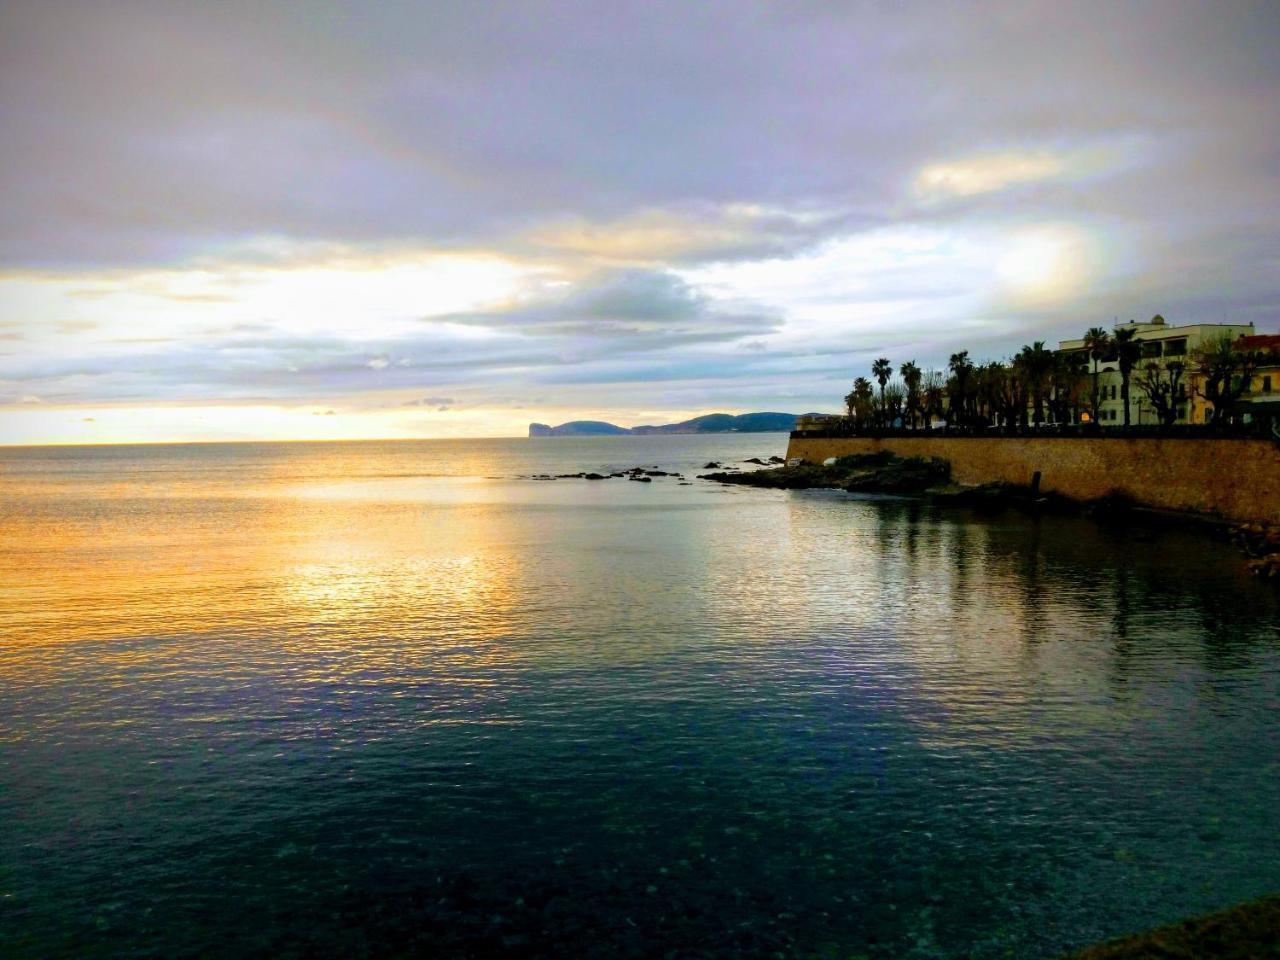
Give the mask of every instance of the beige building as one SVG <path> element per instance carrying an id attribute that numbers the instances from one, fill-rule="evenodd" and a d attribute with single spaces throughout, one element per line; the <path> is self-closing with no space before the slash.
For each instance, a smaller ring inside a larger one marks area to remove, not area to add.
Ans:
<path id="1" fill-rule="evenodd" d="M 1131 322 L 1117 325 L 1114 330 L 1135 329 L 1134 339 L 1141 345 L 1141 357 L 1135 365 L 1129 384 L 1130 424 L 1158 424 L 1157 415 L 1136 381 L 1144 367 L 1153 361 L 1162 364 L 1176 359 L 1189 367 L 1184 375 L 1185 399 L 1179 406 L 1178 423 L 1204 423 L 1213 408 L 1197 395 L 1195 379 L 1190 366 L 1190 354 L 1203 344 L 1225 337 L 1234 339 L 1254 335 L 1253 325 L 1213 324 L 1169 325 L 1160 315 L 1147 322 Z M 1116 360 L 1102 360 L 1098 364 L 1100 390 L 1099 421 L 1104 427 L 1124 424 L 1123 402 L 1121 398 L 1121 380 Z M 1083 339 L 1061 340 L 1058 349 L 1065 352 L 1086 352 Z M 1090 359 L 1086 368 L 1092 376 L 1095 363 Z"/>
<path id="2" fill-rule="evenodd" d="M 1246 404 L 1265 404 L 1274 409 L 1274 404 L 1280 402 L 1280 334 L 1264 334 L 1244 337 L 1237 343 L 1239 349 L 1256 350 L 1264 354 L 1267 358 L 1253 373 L 1249 391 L 1241 400 Z M 1248 406 L 1243 406 L 1243 413 L 1249 414 Z"/>

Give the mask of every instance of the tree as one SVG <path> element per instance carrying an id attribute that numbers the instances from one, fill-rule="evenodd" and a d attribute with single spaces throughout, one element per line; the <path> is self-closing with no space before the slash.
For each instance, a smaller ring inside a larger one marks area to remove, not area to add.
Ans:
<path id="1" fill-rule="evenodd" d="M 904 388 L 899 384 L 894 383 L 887 386 L 882 392 L 883 414 L 886 426 L 892 426 L 897 419 L 902 416 L 906 396 Z"/>
<path id="2" fill-rule="evenodd" d="M 1230 411 L 1237 399 L 1249 390 L 1254 372 L 1264 359 L 1264 355 L 1258 350 L 1238 350 L 1229 334 L 1202 343 L 1192 353 L 1191 364 L 1198 381 L 1197 393 L 1213 406 L 1215 423 L 1221 421 Z"/>
<path id="3" fill-rule="evenodd" d="M 1086 368 L 1087 360 L 1083 353 L 1073 352 L 1055 352 L 1051 373 L 1051 396 L 1050 403 L 1053 419 L 1060 423 L 1076 423 L 1080 418 L 1080 411 L 1084 403 L 1088 376 Z"/>
<path id="4" fill-rule="evenodd" d="M 926 430 L 931 429 L 933 416 L 941 417 L 944 412 L 945 380 L 942 374 L 938 370 L 930 369 L 924 373 L 922 381 L 922 411 Z"/>
<path id="5" fill-rule="evenodd" d="M 1159 420 L 1161 426 L 1167 427 L 1173 425 L 1178 418 L 1178 404 L 1185 396 L 1185 389 L 1182 380 L 1187 365 L 1177 360 L 1170 360 L 1163 366 L 1153 361 L 1146 364 L 1138 376 L 1136 381 L 1140 389 L 1145 393 Z"/>
<path id="6" fill-rule="evenodd" d="M 1044 422 L 1044 402 L 1049 386 L 1054 363 L 1054 353 L 1046 349 L 1043 341 L 1037 341 L 1032 345 L 1024 346 L 1013 361 L 1023 379 L 1031 396 L 1033 407 L 1033 422 L 1038 425 Z"/>
<path id="7" fill-rule="evenodd" d="M 979 367 L 974 375 L 975 384 L 974 391 L 978 403 L 992 422 L 1002 426 L 1007 430 L 1012 430 L 1027 418 L 1027 399 L 1021 390 L 1021 384 L 1013 366 L 994 360 Z"/>
<path id="8" fill-rule="evenodd" d="M 952 375 L 949 385 L 950 407 L 948 418 L 949 423 L 965 423 L 969 418 L 971 381 L 975 366 L 969 359 L 969 351 L 963 350 L 950 356 L 948 365 Z"/>
<path id="9" fill-rule="evenodd" d="M 905 388 L 905 409 L 908 425 L 914 428 L 917 415 L 921 412 L 922 406 L 921 386 L 923 374 L 921 370 L 914 361 L 908 361 L 901 364 L 899 372 Z"/>
<path id="10" fill-rule="evenodd" d="M 866 427 L 870 422 L 873 415 L 873 395 L 871 383 L 864 377 L 857 377 L 854 382 L 852 391 L 845 397 L 846 406 L 850 417 L 853 418 L 857 427 Z"/>
<path id="11" fill-rule="evenodd" d="M 1092 386 L 1090 415 L 1094 422 L 1099 421 L 1100 394 L 1099 389 L 1099 363 L 1109 358 L 1114 348 L 1111 338 L 1102 327 L 1093 327 L 1088 330 L 1084 337 L 1084 344 L 1089 358 L 1093 363 L 1092 376 Z"/>
<path id="12" fill-rule="evenodd" d="M 1117 329 L 1113 338 L 1113 345 L 1121 380 L 1121 396 L 1124 408 L 1123 415 L 1124 426 L 1130 426 L 1131 420 L 1129 399 L 1130 395 L 1130 379 L 1134 368 L 1141 357 L 1141 343 L 1135 339 L 1136 328 Z"/>
<path id="13" fill-rule="evenodd" d="M 882 414 L 886 414 L 885 393 L 886 385 L 892 375 L 893 369 L 888 358 L 879 358 L 872 363 L 872 373 L 879 385 L 880 397 L 880 406 Z"/>

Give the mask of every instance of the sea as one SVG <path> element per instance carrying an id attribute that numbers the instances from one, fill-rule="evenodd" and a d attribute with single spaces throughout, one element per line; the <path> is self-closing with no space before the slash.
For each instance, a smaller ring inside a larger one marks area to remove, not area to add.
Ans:
<path id="1" fill-rule="evenodd" d="M 707 466 L 784 455 L 785 434 L 396 442 L 161 445 L 0 449 L 0 955 L 17 958 L 486 957 L 1039 958 L 1280 890 L 1280 592 L 1251 578 L 1225 538 L 1202 531 L 1016 512 L 980 514 L 887 497 L 727 486 L 696 478 Z M 681 477 L 540 480 L 536 476 L 639 467 Z"/>

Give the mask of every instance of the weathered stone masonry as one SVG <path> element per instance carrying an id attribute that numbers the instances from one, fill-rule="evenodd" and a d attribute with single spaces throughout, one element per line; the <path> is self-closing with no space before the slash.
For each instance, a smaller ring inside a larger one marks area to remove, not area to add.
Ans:
<path id="1" fill-rule="evenodd" d="M 1254 439 L 1190 439 L 914 437 L 807 438 L 793 434 L 786 456 L 819 463 L 830 457 L 886 450 L 903 457 L 935 457 L 950 461 L 954 481 L 963 484 L 1002 482 L 1026 485 L 1037 470 L 1041 472 L 1041 489 L 1081 500 L 1091 500 L 1117 492 L 1154 508 L 1218 515 L 1231 521 L 1280 520 L 1280 447 L 1270 441 Z"/>

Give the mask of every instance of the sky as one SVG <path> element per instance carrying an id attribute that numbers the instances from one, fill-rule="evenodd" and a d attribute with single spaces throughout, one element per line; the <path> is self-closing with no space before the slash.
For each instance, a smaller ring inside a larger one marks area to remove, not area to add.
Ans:
<path id="1" fill-rule="evenodd" d="M 995 360 L 1029 342 L 1077 337 L 1088 327 L 1161 314 L 1171 323 L 1253 322 L 1262 333 L 1280 330 L 1280 19 L 1275 3 L 903 3 L 774 2 L 242 3 L 0 1 L 0 444 L 525 435 L 528 423 L 600 418 L 626 425 L 669 422 L 712 411 L 831 411 L 876 356 L 939 367 L 959 348 Z"/>

